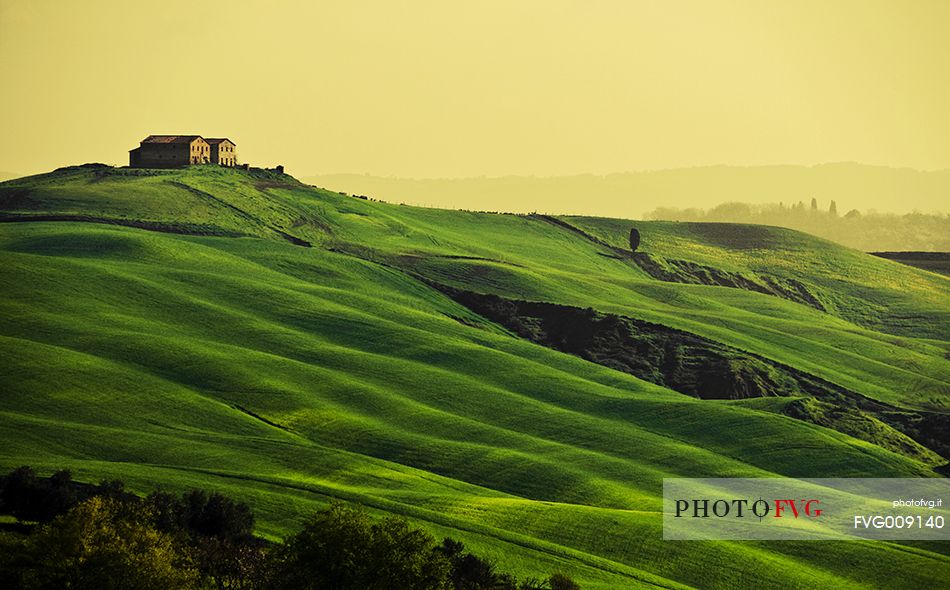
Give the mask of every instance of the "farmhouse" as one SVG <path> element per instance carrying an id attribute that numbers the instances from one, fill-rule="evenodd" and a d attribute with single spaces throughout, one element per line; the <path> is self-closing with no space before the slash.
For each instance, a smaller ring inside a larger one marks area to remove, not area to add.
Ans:
<path id="1" fill-rule="evenodd" d="M 223 166 L 237 166 L 235 149 L 236 145 L 227 138 L 206 138 L 205 141 L 210 145 L 210 162 L 219 164 Z"/>
<path id="2" fill-rule="evenodd" d="M 171 168 L 197 164 L 213 163 L 225 166 L 237 166 L 235 144 L 226 138 L 205 139 L 199 135 L 150 135 L 140 142 L 140 146 L 129 152 L 129 167 L 146 168 Z"/>

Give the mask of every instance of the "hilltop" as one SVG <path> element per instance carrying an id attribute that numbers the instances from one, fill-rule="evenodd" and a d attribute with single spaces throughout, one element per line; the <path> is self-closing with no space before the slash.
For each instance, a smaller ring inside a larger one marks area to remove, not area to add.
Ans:
<path id="1" fill-rule="evenodd" d="M 380 203 L 310 186 L 282 173 L 199 166 L 178 170 L 129 170 L 91 164 L 0 183 L 0 350 L 6 394 L 0 400 L 0 469 L 29 463 L 48 470 L 69 466 L 79 478 L 120 477 L 132 486 L 221 489 L 255 507 L 263 532 L 276 538 L 294 529 L 302 513 L 333 498 L 361 502 L 375 511 L 405 515 L 438 534 L 450 534 L 519 574 L 568 570 L 587 588 L 743 586 L 753 571 L 759 587 L 936 586 L 950 575 L 944 547 L 876 543 L 686 543 L 662 543 L 659 513 L 663 476 L 937 477 L 948 461 L 945 436 L 950 399 L 950 285 L 947 278 L 782 228 L 731 224 L 655 222 L 572 216 L 492 214 Z M 628 246 L 632 226 L 643 238 L 635 253 Z"/>

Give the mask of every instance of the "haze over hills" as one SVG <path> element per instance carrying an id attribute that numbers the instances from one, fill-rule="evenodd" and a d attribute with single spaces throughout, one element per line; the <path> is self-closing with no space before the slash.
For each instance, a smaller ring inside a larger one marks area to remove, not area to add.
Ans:
<path id="1" fill-rule="evenodd" d="M 829 163 L 810 166 L 781 165 L 775 166 L 712 166 L 609 174 L 548 177 L 523 176 L 413 179 L 354 174 L 324 174 L 301 177 L 302 181 L 329 189 L 367 195 L 393 202 L 451 208 L 477 210 L 595 215 L 626 218 L 638 218 L 658 207 L 709 208 L 724 202 L 772 203 L 783 202 L 787 205 L 816 198 L 824 204 L 835 199 L 842 213 L 852 208 L 904 213 L 916 210 L 927 212 L 947 212 L 950 205 L 950 170 L 920 170 L 847 163 Z"/>
<path id="2" fill-rule="evenodd" d="M 310 187 L 280 173 L 201 166 L 165 171 L 82 166 L 0 184 L 0 356 L 0 381 L 0 469 L 30 463 L 47 473 L 64 466 L 86 481 L 119 476 L 135 489 L 198 487 L 222 490 L 253 505 L 264 534 L 278 537 L 294 529 L 302 514 L 334 498 L 363 503 L 376 512 L 401 514 L 439 534 L 449 534 L 521 575 L 567 570 L 587 588 L 681 587 L 938 587 L 950 578 L 945 544 L 849 543 L 662 542 L 659 508 L 664 476 L 940 477 L 950 457 L 946 439 L 950 393 L 950 283 L 942 277 L 786 229 L 748 225 L 655 222 L 591 217 L 472 213 L 380 203 Z M 636 253 L 628 246 L 631 226 L 642 238 Z"/>

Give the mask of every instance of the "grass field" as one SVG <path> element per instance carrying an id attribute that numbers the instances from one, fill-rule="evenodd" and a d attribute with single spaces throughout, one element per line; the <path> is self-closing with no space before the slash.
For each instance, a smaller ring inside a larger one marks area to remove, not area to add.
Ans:
<path id="1" fill-rule="evenodd" d="M 215 488 L 252 503 L 262 534 L 279 537 L 294 530 L 304 514 L 335 497 L 362 503 L 376 511 L 405 515 L 439 535 L 452 535 L 518 574 L 570 573 L 585 587 L 935 588 L 950 583 L 950 558 L 944 545 L 873 543 L 662 542 L 659 512 L 663 476 L 932 477 L 934 465 L 831 429 L 791 418 L 767 400 L 703 401 L 517 338 L 429 286 L 433 283 L 506 297 L 595 308 L 687 331 L 795 368 L 901 412 L 950 412 L 950 283 L 946 278 L 783 229 L 565 217 L 568 228 L 547 218 L 418 208 L 368 201 L 309 187 L 282 175 L 203 167 L 164 172 L 78 167 L 0 184 L 0 356 L 0 468 L 31 464 L 46 472 L 68 466 L 78 479 L 122 478 L 135 490 Z M 685 261 L 754 278 L 795 279 L 824 304 L 826 312 L 775 296 L 737 288 L 658 281 L 614 250 L 623 248 L 631 225 L 644 236 L 640 249 L 661 261 Z"/>

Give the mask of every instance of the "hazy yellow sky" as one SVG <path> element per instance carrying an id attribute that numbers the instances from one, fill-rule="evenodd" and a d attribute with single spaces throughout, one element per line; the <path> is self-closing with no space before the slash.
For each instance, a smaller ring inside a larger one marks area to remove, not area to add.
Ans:
<path id="1" fill-rule="evenodd" d="M 177 2 L 0 0 L 0 170 L 27 173 L 88 161 L 126 164 L 128 150 L 148 133 L 196 133 L 234 138 L 241 158 L 263 166 L 283 162 L 292 173 L 362 172 L 409 177 L 595 173 L 715 164 L 807 163 L 849 161 L 929 169 L 950 167 L 950 1 L 649 1 L 456 1 Z"/>

